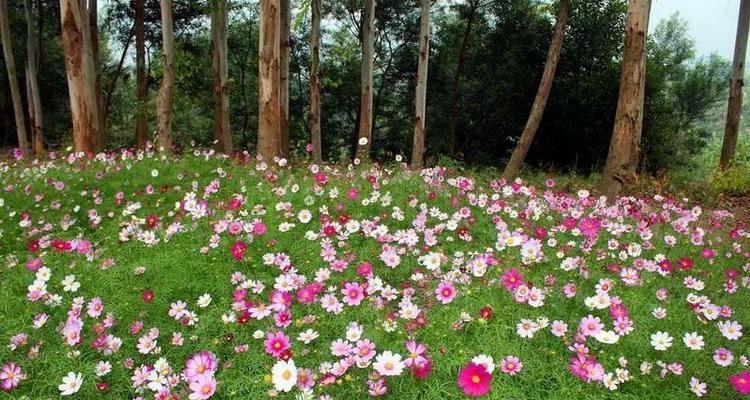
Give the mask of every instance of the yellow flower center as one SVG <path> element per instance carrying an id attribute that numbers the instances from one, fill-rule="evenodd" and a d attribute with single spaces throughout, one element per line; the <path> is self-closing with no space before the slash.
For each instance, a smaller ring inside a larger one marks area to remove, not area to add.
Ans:
<path id="1" fill-rule="evenodd" d="M 471 379 L 474 384 L 476 384 L 480 383 L 481 379 L 478 375 L 473 375 Z"/>

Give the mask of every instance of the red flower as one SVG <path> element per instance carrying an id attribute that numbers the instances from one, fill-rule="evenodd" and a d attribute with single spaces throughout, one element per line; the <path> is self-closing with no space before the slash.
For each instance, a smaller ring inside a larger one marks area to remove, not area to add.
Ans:
<path id="1" fill-rule="evenodd" d="M 150 289 L 145 289 L 147 290 L 144 290 L 142 295 L 142 299 L 145 303 L 149 303 L 152 302 L 155 296 L 154 292 Z"/>
<path id="2" fill-rule="evenodd" d="M 247 250 L 247 246 L 244 242 L 240 241 L 234 243 L 231 248 L 230 251 L 233 257 L 236 261 L 241 261 L 244 257 Z"/>
<path id="3" fill-rule="evenodd" d="M 412 372 L 415 378 L 424 380 L 428 378 L 432 370 L 433 364 L 432 359 L 426 356 L 426 361 L 419 365 L 413 365 Z"/>
<path id="4" fill-rule="evenodd" d="M 485 321 L 489 321 L 493 316 L 493 311 L 492 307 L 488 305 L 479 310 L 479 317 Z"/>

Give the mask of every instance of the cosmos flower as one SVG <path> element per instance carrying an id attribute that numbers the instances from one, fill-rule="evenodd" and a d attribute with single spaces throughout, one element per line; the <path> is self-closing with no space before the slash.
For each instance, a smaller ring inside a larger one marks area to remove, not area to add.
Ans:
<path id="1" fill-rule="evenodd" d="M 65 377 L 63 377 L 62 382 L 58 387 L 61 396 L 71 396 L 79 391 L 83 383 L 83 378 L 82 374 L 73 372 L 69 372 Z"/>
<path id="2" fill-rule="evenodd" d="M 272 376 L 272 381 L 275 389 L 281 392 L 290 392 L 296 384 L 298 376 L 297 373 L 297 369 L 293 360 L 283 361 L 285 360 L 278 360 L 271 370 Z"/>
<path id="3" fill-rule="evenodd" d="M 490 390 L 490 384 L 493 376 L 487 371 L 485 366 L 470 362 L 458 373 L 457 384 L 462 390 L 464 394 L 470 397 L 479 397 L 487 394 Z"/>

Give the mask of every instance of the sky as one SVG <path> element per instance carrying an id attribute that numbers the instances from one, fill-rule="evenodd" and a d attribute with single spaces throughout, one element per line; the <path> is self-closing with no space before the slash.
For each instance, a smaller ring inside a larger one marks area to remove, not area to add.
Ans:
<path id="1" fill-rule="evenodd" d="M 740 0 L 652 0 L 652 8 L 650 28 L 652 32 L 661 20 L 668 18 L 675 12 L 679 12 L 681 17 L 688 22 L 691 35 L 695 41 L 698 56 L 705 56 L 716 53 L 731 61 L 733 54 Z"/>

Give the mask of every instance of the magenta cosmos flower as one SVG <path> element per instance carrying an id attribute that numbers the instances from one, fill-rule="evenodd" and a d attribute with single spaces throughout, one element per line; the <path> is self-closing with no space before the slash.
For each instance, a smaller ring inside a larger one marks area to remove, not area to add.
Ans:
<path id="1" fill-rule="evenodd" d="M 512 269 L 507 270 L 502 274 L 501 279 L 503 285 L 508 291 L 513 292 L 516 288 L 522 284 L 524 278 L 522 274 L 515 268 L 510 268 Z"/>
<path id="2" fill-rule="evenodd" d="M 738 393 L 742 395 L 746 395 L 750 394 L 750 372 L 746 371 L 742 371 L 738 374 L 730 377 L 730 382 L 734 388 Z"/>
<path id="3" fill-rule="evenodd" d="M 457 381 L 458 386 L 461 388 L 465 395 L 472 397 L 480 397 L 490 392 L 490 383 L 492 379 L 492 375 L 488 373 L 485 366 L 469 362 L 459 373 Z"/>
<path id="4" fill-rule="evenodd" d="M 279 357 L 282 353 L 290 348 L 290 341 L 289 337 L 282 332 L 278 332 L 276 333 L 269 333 L 264 343 L 265 347 L 265 351 L 269 354 L 275 357 Z"/>

